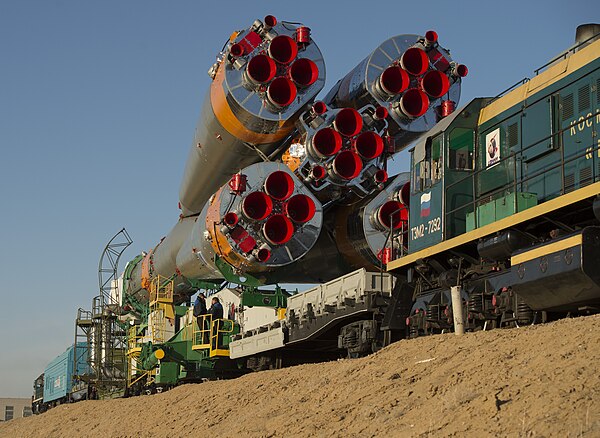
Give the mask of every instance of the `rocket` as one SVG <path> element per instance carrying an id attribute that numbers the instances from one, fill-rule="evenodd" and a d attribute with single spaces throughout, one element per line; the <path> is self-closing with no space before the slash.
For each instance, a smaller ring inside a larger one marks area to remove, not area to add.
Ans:
<path id="1" fill-rule="evenodd" d="M 441 46 L 434 30 L 421 35 L 398 35 L 383 42 L 343 78 L 320 100 L 315 100 L 325 84 L 325 61 L 307 25 L 276 20 L 271 14 L 230 35 L 209 71 L 212 82 L 205 98 L 185 168 L 179 193 L 180 217 L 170 233 L 151 250 L 132 260 L 125 269 L 125 293 L 142 302 L 148 299 L 149 282 L 157 275 L 174 279 L 176 300 L 184 301 L 204 282 L 251 278 L 258 283 L 326 281 L 360 267 L 380 267 L 404 250 L 407 234 L 409 175 L 388 176 L 387 160 L 452 112 L 459 100 L 461 82 L 468 72 L 467 67 L 452 60 L 448 51 Z"/>

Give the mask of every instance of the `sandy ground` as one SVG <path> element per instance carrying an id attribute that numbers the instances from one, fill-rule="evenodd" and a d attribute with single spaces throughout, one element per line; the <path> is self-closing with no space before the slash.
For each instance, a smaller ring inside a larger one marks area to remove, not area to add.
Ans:
<path id="1" fill-rule="evenodd" d="M 388 436 L 394 437 L 431 436 L 600 437 L 600 315 L 591 317 L 565 320 L 541 326 L 467 334 L 461 338 L 449 334 L 399 342 L 367 358 L 301 366 L 251 374 L 235 380 L 186 385 L 162 394 L 106 401 L 90 401 L 60 406 L 41 415 L 0 424 L 0 437 L 74 437 L 78 436 L 149 437 L 198 436 L 205 433 L 221 437 L 249 437 L 309 436 L 355 437 Z"/>

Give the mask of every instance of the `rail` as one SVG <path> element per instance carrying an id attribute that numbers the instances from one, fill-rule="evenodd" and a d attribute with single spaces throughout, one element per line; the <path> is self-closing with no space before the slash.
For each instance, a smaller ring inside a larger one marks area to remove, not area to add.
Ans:
<path id="1" fill-rule="evenodd" d="M 224 339 L 225 335 L 231 336 L 234 331 L 234 325 L 233 321 L 225 319 L 218 319 L 213 321 L 211 328 L 211 340 L 210 357 L 221 356 L 229 357 L 229 349 L 228 345 L 224 345 Z"/>
<path id="2" fill-rule="evenodd" d="M 169 319 L 174 319 L 173 298 L 174 283 L 172 278 L 165 278 L 160 275 L 152 279 L 150 291 L 150 298 L 149 315 L 148 319 L 152 344 L 158 344 L 163 343 L 167 340 L 166 337 L 167 330 L 166 325 Z"/>
<path id="3" fill-rule="evenodd" d="M 144 378 L 148 376 L 151 372 L 139 368 L 138 363 L 141 351 L 141 343 L 143 336 L 138 334 L 139 332 L 139 325 L 134 325 L 128 329 L 127 348 L 127 387 L 130 387 Z"/>

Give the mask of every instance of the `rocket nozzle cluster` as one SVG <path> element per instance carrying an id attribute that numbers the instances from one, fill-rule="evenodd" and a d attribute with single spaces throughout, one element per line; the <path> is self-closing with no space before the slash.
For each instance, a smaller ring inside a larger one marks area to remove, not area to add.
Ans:
<path id="1" fill-rule="evenodd" d="M 357 110 L 353 108 L 331 108 L 319 101 L 313 104 L 312 108 L 301 115 L 298 123 L 299 139 L 289 148 L 303 151 L 296 156 L 301 161 L 294 171 L 323 202 L 327 201 L 336 187 L 346 187 L 360 197 L 366 196 L 387 180 L 387 173 L 385 169 L 386 151 L 386 143 L 383 136 L 387 127 L 387 109 L 370 106 Z M 299 143 L 302 148 L 296 148 Z"/>
<path id="2" fill-rule="evenodd" d="M 257 21 L 250 29 L 237 35 L 235 39 L 230 43 L 227 58 L 233 69 L 242 73 L 244 87 L 257 94 L 271 112 L 280 112 L 290 106 L 304 90 L 314 84 L 322 75 L 319 66 L 312 57 L 320 58 L 320 52 L 307 50 L 312 43 L 309 32 L 307 27 L 301 26 L 293 30 L 279 23 L 275 17 L 270 15 L 264 18 L 264 22 Z"/>
<path id="3" fill-rule="evenodd" d="M 461 81 L 468 73 L 467 67 L 452 60 L 449 51 L 440 46 L 438 34 L 430 29 L 424 36 L 416 35 L 399 35 L 386 40 L 334 86 L 323 101 L 332 108 L 352 107 L 358 110 L 369 105 L 385 109 L 388 114 L 379 117 L 387 119 L 388 125 L 388 134 L 392 138 L 393 152 L 400 151 L 429 129 L 442 118 L 448 116 L 454 109 L 459 99 Z"/>
<path id="4" fill-rule="evenodd" d="M 394 110 L 402 117 L 409 119 L 416 119 L 426 114 L 433 102 L 448 94 L 451 86 L 458 79 L 467 75 L 468 71 L 466 66 L 452 62 L 439 50 L 438 35 L 435 31 L 427 31 L 424 38 L 418 39 L 415 44 L 404 51 L 401 56 L 383 71 L 374 86 L 375 93 L 386 100 L 390 101 L 390 108 Z"/>
<path id="5" fill-rule="evenodd" d="M 287 167 L 274 163 L 259 163 L 242 170 L 246 183 L 243 190 L 234 191 L 229 184 L 222 187 L 213 198 L 206 214 L 206 230 L 209 234 L 214 251 L 232 265 L 240 269 L 258 272 L 266 271 L 292 262 L 303 256 L 315 243 L 321 229 L 322 217 L 321 203 L 316 199 Z"/>

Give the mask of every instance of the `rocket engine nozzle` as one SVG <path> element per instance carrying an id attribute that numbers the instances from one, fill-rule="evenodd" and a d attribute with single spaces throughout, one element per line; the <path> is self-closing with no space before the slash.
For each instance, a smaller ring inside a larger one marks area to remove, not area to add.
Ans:
<path id="1" fill-rule="evenodd" d="M 361 116 L 359 112 L 352 108 L 344 108 L 338 112 L 336 116 L 333 124 L 336 130 L 342 135 L 347 137 L 351 137 L 357 134 L 361 131 L 363 125 L 363 121 Z"/>
<path id="2" fill-rule="evenodd" d="M 263 20 L 266 27 L 269 29 L 277 25 L 277 20 L 275 16 L 271 15 L 266 15 Z"/>
<path id="3" fill-rule="evenodd" d="M 311 108 L 313 114 L 318 116 L 323 114 L 327 111 L 327 107 L 325 103 L 321 101 L 318 101 L 314 102 Z"/>
<path id="4" fill-rule="evenodd" d="M 405 51 L 400 60 L 401 66 L 410 74 L 414 76 L 419 76 L 426 72 L 429 66 L 429 59 L 425 51 L 417 47 L 411 47 Z"/>
<path id="5" fill-rule="evenodd" d="M 276 214 L 268 218 L 263 227 L 263 233 L 267 241 L 275 245 L 281 245 L 290 241 L 294 233 L 294 226 L 289 218 L 282 214 Z"/>
<path id="6" fill-rule="evenodd" d="M 267 83 L 275 77 L 276 71 L 276 65 L 273 59 L 268 56 L 263 54 L 259 54 L 250 59 L 246 68 L 247 75 L 251 82 L 258 84 L 262 84 Z"/>
<path id="7" fill-rule="evenodd" d="M 351 180 L 357 177 L 361 172 L 363 165 L 362 161 L 358 155 L 351 151 L 347 150 L 339 153 L 333 161 L 332 170 L 335 175 L 345 180 Z"/>
<path id="8" fill-rule="evenodd" d="M 424 91 L 431 97 L 435 99 L 439 98 L 446 94 L 450 87 L 450 82 L 447 75 L 437 70 L 430 70 L 422 77 L 421 82 L 421 86 Z"/>
<path id="9" fill-rule="evenodd" d="M 285 77 L 276 77 L 267 88 L 267 94 L 269 102 L 279 108 L 287 107 L 294 101 L 297 95 L 297 89 L 293 82 L 289 79 Z"/>
<path id="10" fill-rule="evenodd" d="M 376 133 L 372 131 L 365 131 L 358 136 L 355 143 L 355 148 L 357 153 L 363 158 L 367 160 L 371 160 L 381 156 L 384 150 L 384 143 L 382 138 Z"/>
<path id="11" fill-rule="evenodd" d="M 469 71 L 467 66 L 463 64 L 455 64 L 457 65 L 453 66 L 451 74 L 455 76 L 458 76 L 462 78 L 467 76 Z"/>
<path id="12" fill-rule="evenodd" d="M 233 212 L 229 212 L 224 216 L 223 221 L 227 226 L 231 228 L 235 227 L 238 223 L 239 222 L 239 218 L 237 214 Z"/>
<path id="13" fill-rule="evenodd" d="M 406 222 L 408 218 L 408 213 L 404 205 L 398 201 L 387 201 L 377 210 L 376 217 L 376 223 L 386 229 L 392 229 L 396 230 L 402 227 L 402 221 Z"/>
<path id="14" fill-rule="evenodd" d="M 258 261 L 263 263 L 267 261 L 268 261 L 271 256 L 271 251 L 266 248 L 262 248 L 256 251 L 256 257 Z"/>
<path id="15" fill-rule="evenodd" d="M 265 192 L 272 198 L 276 200 L 281 201 L 289 198 L 294 191 L 294 183 L 290 174 L 284 171 L 275 171 L 266 178 L 264 185 Z"/>
<path id="16" fill-rule="evenodd" d="M 290 76 L 293 82 L 297 85 L 301 87 L 306 87 L 312 85 L 318 79 L 319 75 L 319 70 L 315 62 L 307 58 L 300 58 L 293 62 L 290 68 Z"/>
<path id="17" fill-rule="evenodd" d="M 428 47 L 434 45 L 438 40 L 438 33 L 432 30 L 430 30 L 425 33 L 425 37 L 426 47 Z"/>
<path id="18" fill-rule="evenodd" d="M 282 64 L 288 64 L 295 59 L 298 53 L 298 47 L 296 42 L 290 37 L 286 35 L 279 35 L 273 39 L 270 43 L 268 51 L 270 56 L 276 61 Z"/>
<path id="19" fill-rule="evenodd" d="M 387 172 L 383 169 L 378 169 L 380 170 L 377 170 L 374 176 L 374 178 L 375 182 L 379 184 L 384 183 L 388 180 L 388 176 Z"/>
<path id="20" fill-rule="evenodd" d="M 407 71 L 398 66 L 392 66 L 383 71 L 379 79 L 379 83 L 382 90 L 389 95 L 396 95 L 401 93 L 407 89 L 410 83 L 410 79 Z"/>
<path id="21" fill-rule="evenodd" d="M 286 215 L 293 221 L 297 223 L 305 223 L 311 220 L 314 216 L 316 212 L 316 206 L 313 200 L 308 196 L 302 194 L 298 194 L 294 196 L 285 204 L 283 209 Z"/>
<path id="22" fill-rule="evenodd" d="M 240 57 L 244 55 L 245 51 L 243 44 L 237 43 L 233 45 L 232 45 L 230 49 L 230 54 L 234 57 Z"/>
<path id="23" fill-rule="evenodd" d="M 318 157 L 325 157 L 332 156 L 339 152 L 342 146 L 342 138 L 338 132 L 331 128 L 323 128 L 316 132 L 312 139 L 312 147 Z"/>
<path id="24" fill-rule="evenodd" d="M 399 104 L 399 108 L 405 116 L 412 119 L 417 118 L 425 114 L 429 108 L 429 99 L 423 91 L 413 87 L 405 92 L 402 97 Z"/>
<path id="25" fill-rule="evenodd" d="M 253 221 L 259 221 L 263 220 L 271 214 L 273 207 L 272 199 L 264 193 L 256 191 L 249 194 L 244 198 L 241 205 L 243 214 L 249 219 Z"/>
<path id="26" fill-rule="evenodd" d="M 318 181 L 322 180 L 326 175 L 326 170 L 323 166 L 317 165 L 311 168 L 310 177 Z"/>
<path id="27" fill-rule="evenodd" d="M 376 119 L 381 120 L 385 119 L 388 117 L 389 113 L 387 108 L 383 106 L 378 106 L 380 107 L 377 107 L 374 114 Z"/>

